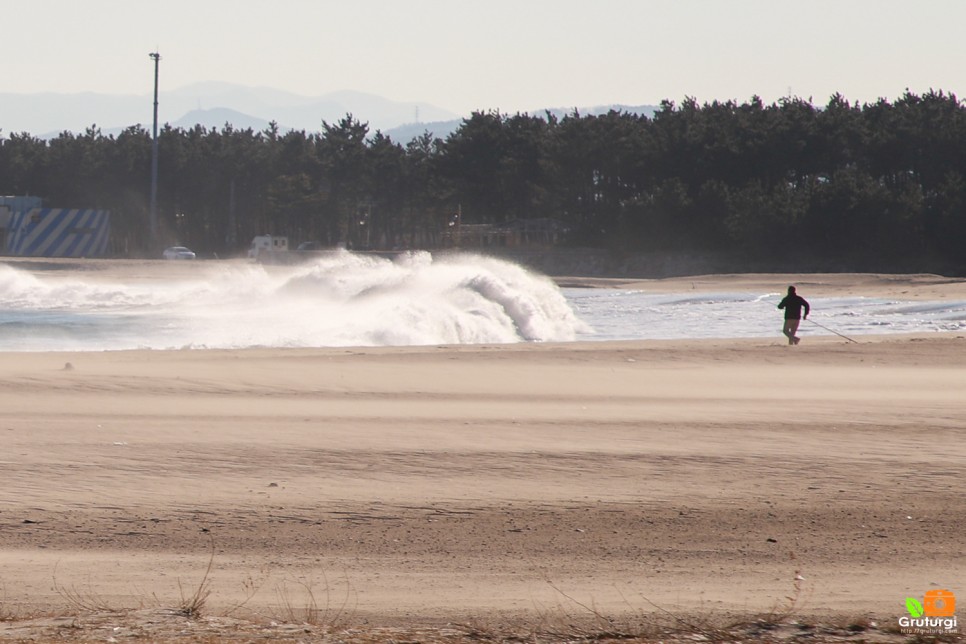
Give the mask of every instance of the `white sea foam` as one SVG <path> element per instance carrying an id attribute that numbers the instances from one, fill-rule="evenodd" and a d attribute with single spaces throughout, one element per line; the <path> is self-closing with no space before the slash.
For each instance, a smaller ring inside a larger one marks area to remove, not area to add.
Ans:
<path id="1" fill-rule="evenodd" d="M 464 254 L 435 259 L 427 253 L 404 254 L 394 260 L 345 252 L 330 254 L 313 263 L 290 267 L 228 264 L 200 271 L 196 279 L 149 282 L 47 277 L 41 279 L 28 272 L 0 264 L 0 350 L 92 350 L 138 348 L 198 348 L 368 346 L 569 341 L 589 330 L 576 316 L 553 281 L 507 261 Z"/>

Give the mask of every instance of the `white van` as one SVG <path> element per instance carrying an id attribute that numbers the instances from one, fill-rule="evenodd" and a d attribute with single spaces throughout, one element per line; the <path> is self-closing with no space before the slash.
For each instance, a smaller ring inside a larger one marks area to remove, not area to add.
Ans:
<path id="1" fill-rule="evenodd" d="M 262 252 L 269 251 L 288 251 L 288 238 L 282 236 L 264 235 L 260 235 L 253 238 L 248 254 L 249 258 L 257 259 Z"/>

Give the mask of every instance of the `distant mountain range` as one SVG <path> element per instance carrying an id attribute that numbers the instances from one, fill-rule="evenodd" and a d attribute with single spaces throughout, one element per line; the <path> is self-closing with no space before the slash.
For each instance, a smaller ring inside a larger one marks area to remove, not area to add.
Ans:
<path id="1" fill-rule="evenodd" d="M 219 129 L 230 123 L 235 129 L 265 130 L 273 120 L 282 132 L 290 130 L 320 131 L 323 121 L 334 123 L 349 114 L 360 121 L 369 123 L 370 132 L 380 131 L 403 144 L 428 131 L 437 137 L 444 138 L 457 129 L 467 115 L 459 115 L 428 103 L 394 101 L 378 96 L 359 92 L 343 91 L 312 97 L 303 96 L 271 88 L 243 86 L 225 83 L 207 82 L 161 92 L 159 96 L 159 124 L 188 129 L 197 125 Z M 153 119 L 153 95 L 110 95 L 90 93 L 66 94 L 49 93 L 27 94 L 0 93 L 0 136 L 5 138 L 11 133 L 27 132 L 41 138 L 53 138 L 65 131 L 81 133 L 95 126 L 105 135 L 116 134 L 130 126 L 139 125 L 150 131 Z M 577 109 L 582 114 L 604 113 L 613 109 L 652 116 L 657 107 L 609 105 Z M 542 116 L 546 110 L 559 116 L 572 113 L 573 109 L 548 108 L 530 113 Z"/>

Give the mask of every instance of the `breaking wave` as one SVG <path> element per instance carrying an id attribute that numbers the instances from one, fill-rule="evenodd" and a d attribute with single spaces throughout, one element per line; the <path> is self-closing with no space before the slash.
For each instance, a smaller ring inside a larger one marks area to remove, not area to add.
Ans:
<path id="1" fill-rule="evenodd" d="M 508 261 L 462 253 L 436 259 L 425 251 L 400 255 L 393 259 L 336 251 L 309 263 L 296 266 L 263 266 L 255 264 L 199 262 L 196 276 L 179 279 L 108 279 L 94 275 L 89 279 L 56 275 L 42 278 L 11 266 L 0 265 L 0 350 L 48 351 L 65 350 L 279 347 L 382 346 L 569 341 L 590 330 L 579 320 L 554 282 Z"/>

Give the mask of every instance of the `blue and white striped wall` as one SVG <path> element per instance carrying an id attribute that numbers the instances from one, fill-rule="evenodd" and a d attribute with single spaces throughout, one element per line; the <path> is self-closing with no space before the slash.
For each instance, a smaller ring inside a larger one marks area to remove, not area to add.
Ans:
<path id="1" fill-rule="evenodd" d="M 27 257 L 66 257 L 75 258 L 103 256 L 107 251 L 110 227 L 109 211 L 85 209 L 35 208 L 30 210 L 12 213 L 6 236 L 6 250 L 9 255 Z"/>

